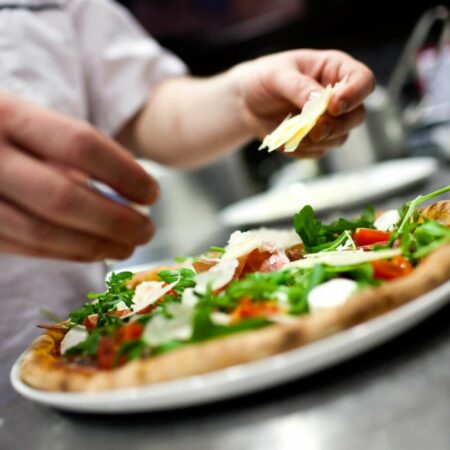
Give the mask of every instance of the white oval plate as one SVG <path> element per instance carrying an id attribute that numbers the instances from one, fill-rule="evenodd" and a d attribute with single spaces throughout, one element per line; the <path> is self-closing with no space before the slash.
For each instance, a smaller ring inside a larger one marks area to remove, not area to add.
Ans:
<path id="1" fill-rule="evenodd" d="M 439 164 L 436 159 L 428 157 L 418 157 L 386 161 L 363 169 L 324 176 L 310 181 L 295 183 L 244 199 L 229 206 L 221 211 L 219 217 L 222 223 L 228 226 L 234 227 L 246 225 L 261 225 L 276 221 L 288 220 L 306 204 L 310 204 L 317 213 L 325 210 L 346 208 L 371 201 L 404 189 L 427 179 L 438 170 Z"/>
<path id="2" fill-rule="evenodd" d="M 450 299 L 450 280 L 443 285 L 405 305 L 389 313 L 312 344 L 262 360 L 233 367 L 203 375 L 151 385 L 146 387 L 130 388 L 91 394 L 46 392 L 31 388 L 21 381 L 19 375 L 20 357 L 13 367 L 10 376 L 13 387 L 23 396 L 39 403 L 65 410 L 92 413 L 128 413 L 142 411 L 154 411 L 191 406 L 250 393 L 308 375 L 359 354 L 397 335 L 421 321 L 446 304 Z"/>

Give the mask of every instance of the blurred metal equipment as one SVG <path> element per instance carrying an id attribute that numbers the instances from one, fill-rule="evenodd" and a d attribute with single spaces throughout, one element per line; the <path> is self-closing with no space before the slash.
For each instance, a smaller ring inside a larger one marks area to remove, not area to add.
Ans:
<path id="1" fill-rule="evenodd" d="M 447 87 L 450 74 L 450 11 L 446 6 L 440 5 L 425 11 L 416 24 L 393 71 L 386 88 L 378 86 L 373 94 L 366 99 L 367 118 L 364 124 L 352 132 L 349 139 L 342 147 L 331 153 L 324 161 L 324 169 L 332 172 L 352 168 L 363 167 L 378 161 L 403 156 L 410 152 L 411 134 L 420 128 L 432 126 L 436 129 L 426 131 L 427 137 L 421 136 L 422 148 L 424 139 L 430 141 L 434 139 L 434 135 L 439 131 L 439 145 L 442 149 L 441 154 L 450 153 L 450 141 L 444 146 L 445 140 L 450 134 L 450 91 Z M 438 24 L 442 28 L 434 48 L 427 48 L 428 53 L 433 51 L 433 55 L 427 54 L 427 64 L 426 71 L 419 64 L 431 32 Z M 415 98 L 404 99 L 405 90 L 412 80 L 416 91 Z M 420 69 L 427 74 L 427 80 L 420 79 Z M 443 125 L 446 129 L 437 129 L 436 125 Z"/>
<path id="2" fill-rule="evenodd" d="M 365 167 L 378 161 L 401 157 L 405 151 L 405 130 L 402 123 L 400 110 L 398 105 L 390 96 L 384 87 L 378 86 L 365 102 L 367 114 L 366 121 L 359 127 L 352 131 L 348 140 L 343 146 L 329 153 L 321 164 L 325 171 L 330 172 L 340 171 Z"/>
<path id="3" fill-rule="evenodd" d="M 394 71 L 388 86 L 388 92 L 396 102 L 401 103 L 406 84 L 412 78 L 419 90 L 419 98 L 406 102 L 403 115 L 403 122 L 411 129 L 437 125 L 450 121 L 450 90 L 448 80 L 450 73 L 450 11 L 446 6 L 440 5 L 426 11 L 418 21 L 406 45 L 402 55 Z M 426 41 L 437 26 L 441 26 L 439 36 L 432 46 Z"/>
<path id="4" fill-rule="evenodd" d="M 442 22 L 443 28 L 438 44 L 439 53 L 449 39 L 449 34 L 450 14 L 447 7 L 443 5 L 439 5 L 426 11 L 421 17 L 414 28 L 388 84 L 388 91 L 390 96 L 396 101 L 400 100 L 401 93 L 409 75 L 415 70 L 416 66 L 415 61 L 415 57 L 419 49 L 424 45 L 429 34 L 433 26 L 438 22 Z"/>
<path id="5" fill-rule="evenodd" d="M 408 147 L 410 153 L 419 155 L 432 154 L 445 159 L 450 159 L 450 85 L 448 81 L 450 76 L 450 10 L 444 4 L 429 9 L 422 15 L 414 28 L 391 78 L 388 88 L 389 93 L 395 101 L 404 105 L 402 119 L 404 125 L 408 131 Z M 407 87 L 412 81 L 418 94 L 415 98 L 406 98 Z"/>

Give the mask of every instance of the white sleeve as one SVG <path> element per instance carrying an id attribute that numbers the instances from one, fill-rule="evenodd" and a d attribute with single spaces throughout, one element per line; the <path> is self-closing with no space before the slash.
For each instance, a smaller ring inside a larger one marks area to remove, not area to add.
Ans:
<path id="1" fill-rule="evenodd" d="M 44 2 L 40 0 L 0 0 L 0 88 L 38 104 L 77 118 L 86 119 L 88 114 L 85 98 L 84 80 L 77 48 L 76 36 L 74 35 L 71 20 L 63 4 L 55 1 Z"/>
<path id="2" fill-rule="evenodd" d="M 143 106 L 154 86 L 166 78 L 186 73 L 186 68 L 180 60 L 163 48 L 145 32 L 128 12 L 121 6 L 109 0 L 68 0 L 68 6 L 79 45 L 80 57 L 82 61 L 88 101 L 89 120 L 108 135 L 113 135 Z"/>

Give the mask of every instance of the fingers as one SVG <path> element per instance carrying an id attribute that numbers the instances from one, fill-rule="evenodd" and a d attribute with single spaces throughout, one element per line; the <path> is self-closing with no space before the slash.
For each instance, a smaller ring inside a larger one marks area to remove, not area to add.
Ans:
<path id="1" fill-rule="evenodd" d="M 337 116 L 353 110 L 359 106 L 363 101 L 375 88 L 375 78 L 373 73 L 364 65 L 347 56 L 340 65 L 338 70 L 337 81 L 346 78 L 345 84 L 339 88 L 332 98 L 329 105 L 328 110 L 331 115 Z"/>
<path id="2" fill-rule="evenodd" d="M 298 159 L 302 159 L 309 158 L 317 159 L 323 157 L 328 151 L 332 149 L 340 146 L 344 144 L 348 138 L 348 134 L 345 134 L 338 137 L 328 139 L 317 142 L 315 142 L 307 138 L 304 140 L 296 151 L 288 153 L 283 153 L 284 155 Z"/>
<path id="3" fill-rule="evenodd" d="M 295 59 L 298 69 L 306 75 L 317 80 L 324 86 L 331 84 L 332 86 L 345 78 L 347 82 L 334 93 L 327 111 L 334 116 L 338 116 L 347 112 L 351 111 L 361 104 L 364 99 L 375 89 L 375 78 L 373 73 L 369 68 L 346 53 L 338 50 L 297 50 L 287 54 Z"/>
<path id="4" fill-rule="evenodd" d="M 105 240 L 133 246 L 147 242 L 154 233 L 154 226 L 148 219 L 127 207 L 113 202 L 69 179 L 62 174 L 58 170 L 13 149 L 2 147 L 0 170 L 0 196 L 31 214 L 49 223 L 72 230 L 89 234 Z"/>
<path id="5" fill-rule="evenodd" d="M 327 114 L 321 117 L 308 136 L 312 142 L 319 142 L 328 139 L 332 139 L 349 133 L 354 128 L 360 125 L 364 122 L 366 114 L 365 109 L 363 105 L 359 105 L 356 109 L 348 113 L 338 117 L 334 117 Z"/>
<path id="6" fill-rule="evenodd" d="M 324 90 L 323 89 L 322 85 L 314 79 L 301 73 L 295 68 L 295 67 L 284 69 L 280 68 L 269 73 L 266 80 L 266 89 L 283 100 L 293 104 L 300 109 L 302 109 L 304 104 L 308 99 L 312 91 Z"/>
<path id="7" fill-rule="evenodd" d="M 109 185 L 125 197 L 139 203 L 152 203 L 156 200 L 159 191 L 156 181 L 147 174 L 122 147 L 83 122 L 68 118 L 25 102 L 20 101 L 19 107 L 14 108 L 14 114 L 9 114 L 4 123 L 9 133 L 9 139 L 24 149 L 42 159 L 60 162 L 79 170 Z"/>
<path id="8" fill-rule="evenodd" d="M 84 233 L 76 232 L 53 225 L 25 213 L 12 205 L 0 201 L 0 252 L 21 254 L 22 255 L 53 258 L 78 261 L 91 261 L 102 260 L 107 258 L 122 259 L 129 257 L 133 250 L 133 246 L 120 244 L 98 238 Z"/>

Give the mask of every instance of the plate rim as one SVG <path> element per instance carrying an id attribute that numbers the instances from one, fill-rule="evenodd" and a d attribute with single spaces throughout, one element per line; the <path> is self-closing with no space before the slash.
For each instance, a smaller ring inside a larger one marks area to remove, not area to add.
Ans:
<path id="1" fill-rule="evenodd" d="M 98 393 L 66 393 L 42 391 L 31 387 L 22 382 L 19 377 L 19 365 L 23 354 L 17 359 L 10 372 L 10 381 L 16 391 L 27 399 L 62 410 L 85 413 L 118 414 L 141 412 L 150 412 L 194 406 L 237 397 L 307 376 L 358 355 L 391 339 L 424 320 L 446 304 L 450 299 L 450 279 L 443 284 L 407 303 L 387 313 L 305 346 L 255 361 L 204 374 L 144 386 L 106 391 Z"/>
<path id="2" fill-rule="evenodd" d="M 423 181 L 432 176 L 438 170 L 439 159 L 429 156 L 421 156 L 419 157 L 411 157 L 386 160 L 363 168 L 346 171 L 338 172 L 311 180 L 311 182 L 321 181 L 326 178 L 331 180 L 334 178 L 358 175 L 362 172 L 364 173 L 376 169 L 404 163 L 417 165 L 419 167 L 423 167 L 423 173 L 407 182 L 386 190 L 373 193 L 369 195 L 363 195 L 360 199 L 340 202 L 333 201 L 333 204 L 325 206 L 314 206 L 315 211 L 320 213 L 347 206 L 352 207 L 370 201 L 388 193 L 394 193 L 407 188 Z M 296 212 L 298 208 L 294 209 L 287 214 L 278 214 L 272 217 L 262 217 L 258 219 L 250 220 L 237 220 L 229 219 L 230 212 L 239 207 L 243 208 L 250 202 L 255 200 L 260 201 L 272 195 L 276 195 L 277 191 L 287 190 L 296 184 L 292 183 L 279 189 L 274 189 L 263 192 L 244 198 L 225 207 L 217 214 L 221 223 L 228 227 L 255 226 L 260 226 L 269 223 L 275 223 L 284 221 L 288 219 Z"/>

